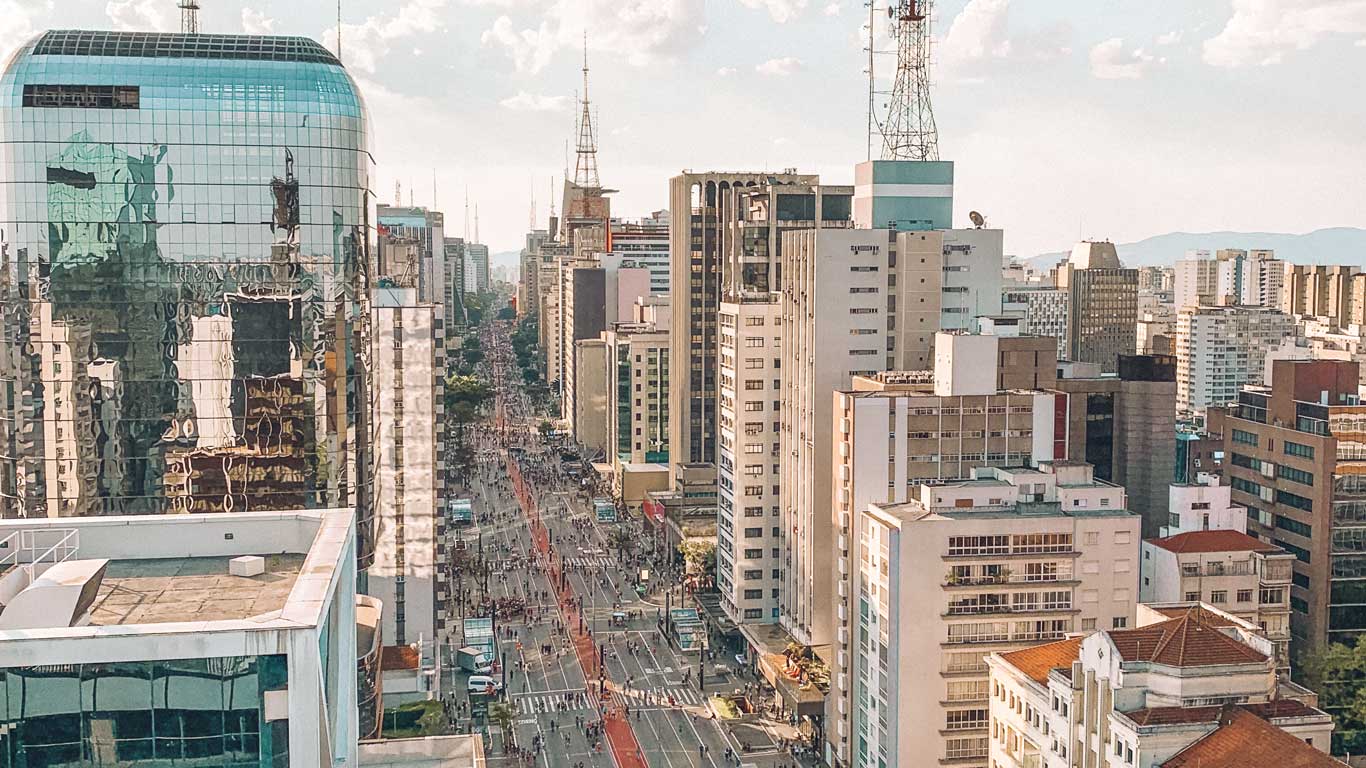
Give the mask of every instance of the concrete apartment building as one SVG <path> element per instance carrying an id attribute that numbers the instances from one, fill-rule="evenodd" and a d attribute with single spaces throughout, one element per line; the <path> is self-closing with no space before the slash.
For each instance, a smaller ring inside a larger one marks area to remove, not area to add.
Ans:
<path id="1" fill-rule="evenodd" d="M 1129 508 L 1144 519 L 1144 536 L 1155 536 L 1167 521 L 1168 486 L 1174 479 L 1176 440 L 1175 412 L 1176 402 L 1175 363 L 1170 356 L 1119 355 L 1116 375 L 1100 376 L 1098 364 L 1064 366 L 1065 375 L 1058 377 L 1055 388 L 1065 394 L 1058 404 L 1059 417 L 1066 420 L 1066 458 L 1091 464 L 1097 477 L 1124 486 L 1129 494 Z"/>
<path id="2" fill-rule="evenodd" d="M 717 329 L 716 322 L 723 271 L 723 198 L 731 189 L 770 183 L 816 185 L 819 177 L 789 171 L 777 174 L 762 172 L 686 172 L 670 179 L 670 279 L 673 317 L 671 323 L 670 451 L 672 464 L 716 464 Z M 676 472 L 671 468 L 671 483 L 676 483 Z"/>
<path id="3" fill-rule="evenodd" d="M 941 232 L 892 232 L 888 230 L 819 229 L 784 232 L 781 264 L 782 338 L 780 389 L 769 390 L 781 401 L 780 448 L 782 470 L 781 521 L 785 549 L 782 626 L 804 645 L 822 645 L 830 642 L 829 614 L 831 574 L 830 455 L 831 391 L 848 388 L 853 377 L 901 367 L 912 346 L 928 353 L 938 321 L 938 278 L 942 256 Z"/>
<path id="4" fill-rule="evenodd" d="M 1092 478 L 1090 467 L 1065 462 L 1032 469 L 978 468 L 970 479 L 917 486 L 910 502 L 886 506 L 874 504 L 857 512 L 850 534 L 859 540 L 859 558 L 840 560 L 840 568 L 853 571 L 858 606 L 849 612 L 854 628 L 840 629 L 838 641 L 850 659 L 844 675 L 852 691 L 844 716 L 838 703 L 830 735 L 842 766 L 951 764 L 987 768 L 990 696 L 986 656 L 1062 639 L 1074 631 L 1125 627 L 1135 614 L 1140 520 L 1125 510 L 1124 489 Z"/>
<path id="5" fill-rule="evenodd" d="M 974 319 L 980 316 L 997 316 L 1003 313 L 1003 265 L 1004 260 L 1003 229 L 951 229 L 943 231 L 943 260 L 940 276 L 940 306 L 941 316 L 938 330 L 951 331 L 973 331 Z"/>
<path id="6" fill-rule="evenodd" d="M 1273 657 L 1278 670 L 1289 673 L 1290 615 L 1289 595 L 1294 555 L 1235 529 L 1211 529 L 1184 532 L 1143 541 L 1140 600 L 1147 603 L 1203 602 L 1248 622 L 1259 629 L 1273 645 Z"/>
<path id="7" fill-rule="evenodd" d="M 606 365 L 606 462 L 612 465 L 612 486 L 616 496 L 628 510 L 639 510 L 648 492 L 667 489 L 669 457 L 668 432 L 669 349 L 668 310 L 666 305 L 661 327 L 651 322 L 618 323 L 603 334 Z"/>
<path id="8" fill-rule="evenodd" d="M 1234 400 L 1241 386 L 1262 384 L 1264 363 L 1267 352 L 1280 346 L 1283 339 L 1296 335 L 1295 319 L 1286 313 L 1264 307 L 1224 306 L 1185 307 L 1178 314 L 1176 329 L 1177 389 L 1177 411 L 1183 414 L 1197 414 L 1212 405 L 1224 405 Z"/>
<path id="9" fill-rule="evenodd" d="M 993 768 L 1234 768 L 1251 765 L 1308 768 L 1343 768 L 1330 754 L 1333 718 L 1317 708 L 1314 693 L 1277 679 L 1269 643 L 1242 621 L 1197 603 L 1154 611 L 1139 606 L 1140 627 L 1098 631 L 1018 651 L 990 654 L 990 758 Z"/>
<path id="10" fill-rule="evenodd" d="M 465 246 L 465 290 L 469 293 L 480 293 L 489 291 L 492 287 L 489 256 L 489 249 L 487 245 L 466 241 Z"/>
<path id="11" fill-rule="evenodd" d="M 1138 270 L 1122 268 L 1114 244 L 1107 242 L 1083 242 L 1074 246 L 1069 258 L 1058 270 L 1058 287 L 1068 291 L 1068 320 L 1065 359 L 1077 362 L 1099 363 L 1106 373 L 1117 371 L 1118 356 L 1132 354 L 1136 348 Z"/>
<path id="12" fill-rule="evenodd" d="M 1159 537 L 1168 537 L 1187 532 L 1206 530 L 1232 530 L 1245 533 L 1247 528 L 1247 508 L 1231 503 L 1231 487 L 1220 484 L 1219 476 L 1207 473 L 1197 473 L 1193 482 L 1175 482 L 1170 486 L 1168 522 L 1161 529 Z"/>
<path id="13" fill-rule="evenodd" d="M 519 278 L 516 293 L 518 317 L 525 317 L 539 311 L 539 269 L 542 259 L 541 246 L 552 238 L 548 230 L 534 229 L 526 234 L 524 246 L 519 255 Z"/>
<path id="14" fill-rule="evenodd" d="M 567 408 L 571 409 L 570 424 L 575 441 L 591 456 L 605 454 L 608 449 L 608 420 L 604 418 L 609 411 L 608 362 L 606 342 L 600 337 L 572 342 L 575 352 L 573 356 L 572 395 L 566 400 Z"/>
<path id="15" fill-rule="evenodd" d="M 1360 299 L 1354 300 L 1363 285 L 1359 276 L 1366 270 L 1359 266 L 1293 265 L 1287 264 L 1284 269 L 1282 293 L 1279 308 L 1290 315 L 1325 317 L 1340 327 L 1364 321 L 1352 318 L 1361 312 Z"/>
<path id="16" fill-rule="evenodd" d="M 1275 361 L 1269 386 L 1244 388 L 1223 422 L 1224 473 L 1232 489 L 1232 502 L 1248 508 L 1248 532 L 1279 546 L 1297 556 L 1290 590 L 1292 651 L 1295 655 L 1321 647 L 1330 642 L 1349 642 L 1366 630 L 1366 618 L 1358 606 L 1366 602 L 1366 553 L 1366 490 L 1366 407 L 1359 399 L 1357 363 L 1341 361 Z"/>
<path id="17" fill-rule="evenodd" d="M 442 445 L 445 362 L 442 352 L 444 336 L 439 327 L 440 307 L 419 301 L 416 287 L 377 287 L 372 296 L 373 423 L 375 468 L 374 499 L 377 523 L 375 561 L 369 572 L 369 592 L 390 608 L 384 613 L 384 635 L 398 645 L 433 638 L 446 629 L 445 600 L 438 600 L 437 575 L 445 558 L 440 548 L 447 527 L 438 500 L 445 474 L 443 457 L 438 455 L 438 445 Z"/>
<path id="18" fill-rule="evenodd" d="M 754 295 L 722 302 L 720 311 L 718 456 L 717 561 L 717 584 L 724 610 L 739 624 L 778 622 L 779 616 L 779 592 L 782 582 L 780 515 L 781 456 L 779 442 L 780 400 L 770 384 L 780 377 L 781 345 L 781 305 L 777 294 Z"/>
<path id="19" fill-rule="evenodd" d="M 206 514 L 83 517 L 0 521 L 6 600 L 0 619 L 0 726 L 8 762 L 56 764 L 165 761 L 171 753 L 202 765 L 270 764 L 285 767 L 358 765 L 357 738 L 375 738 L 380 646 L 379 601 L 356 594 L 356 530 L 352 510 L 317 509 Z"/>

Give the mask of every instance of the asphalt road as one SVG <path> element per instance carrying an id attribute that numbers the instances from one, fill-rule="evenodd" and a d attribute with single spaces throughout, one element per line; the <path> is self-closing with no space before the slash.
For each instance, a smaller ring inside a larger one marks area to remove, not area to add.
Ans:
<path id="1" fill-rule="evenodd" d="M 639 600 L 615 554 L 608 551 L 607 527 L 631 523 L 599 523 L 568 485 L 532 489 L 544 498 L 539 515 L 549 530 L 555 551 L 570 563 L 568 579 L 573 594 L 583 599 L 584 615 L 599 643 L 606 641 L 609 696 L 629 707 L 629 720 L 649 766 L 713 768 L 736 764 L 725 759 L 726 749 L 740 746 L 709 713 L 707 699 L 711 692 L 731 690 L 741 684 L 731 673 L 720 677 L 708 661 L 706 693 L 697 688 L 697 655 L 686 655 L 669 645 L 655 623 L 664 595 Z M 605 739 L 597 752 L 576 723 L 596 719 L 598 702 L 564 633 L 553 627 L 560 610 L 548 578 L 538 570 L 524 567 L 489 576 L 489 591 L 493 596 L 531 595 L 527 605 L 543 613 L 542 620 L 530 623 L 524 618 L 498 623 L 515 636 L 499 636 L 500 652 L 507 661 L 505 698 L 516 706 L 516 744 L 529 748 L 538 735 L 546 746 L 535 757 L 535 766 L 615 766 Z M 534 545 L 527 520 L 512 496 L 505 469 L 506 453 L 499 447 L 487 447 L 474 483 L 476 513 L 492 512 L 495 521 L 462 531 L 471 547 L 481 538 L 486 552 L 497 552 L 498 562 L 527 561 Z M 492 352 L 495 388 L 508 386 L 497 373 L 497 360 L 507 346 L 507 331 L 499 328 L 483 345 Z M 788 765 L 790 759 L 775 751 L 745 754 L 744 765 Z M 501 753 L 502 737 L 496 734 L 488 762 L 494 766 L 524 765 L 520 759 Z M 641 618 L 621 626 L 610 626 L 613 610 L 640 611 Z M 465 675 L 452 674 L 448 683 L 458 696 L 465 696 Z M 518 419 L 519 413 L 509 413 L 509 422 L 529 425 L 540 420 Z M 628 640 L 639 645 L 635 654 L 627 651 Z M 636 537 L 638 547 L 647 543 Z"/>

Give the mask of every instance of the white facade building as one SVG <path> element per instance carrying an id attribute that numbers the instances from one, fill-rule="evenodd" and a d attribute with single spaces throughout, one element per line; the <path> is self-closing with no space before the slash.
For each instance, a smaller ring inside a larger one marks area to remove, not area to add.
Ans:
<path id="1" fill-rule="evenodd" d="M 107 764 L 128 754 L 193 755 L 200 764 L 269 764 L 294 767 L 357 766 L 358 712 L 375 704 L 358 691 L 357 662 L 373 649 L 357 650 L 358 634 L 372 641 L 379 636 L 373 622 L 378 603 L 356 595 L 356 529 L 350 510 L 303 511 L 76 518 L 0 521 L 3 609 L 0 619 L 0 738 L 9 754 L 30 762 L 67 763 L 77 754 Z"/>
<path id="2" fill-rule="evenodd" d="M 1049 286 L 1019 285 L 1007 285 L 1003 288 L 1002 313 L 1023 317 L 1024 322 L 1020 332 L 1030 335 L 1057 338 L 1059 359 L 1065 357 L 1067 334 L 1069 294 L 1066 290 Z"/>
<path id="3" fill-rule="evenodd" d="M 1202 306 L 1179 311 L 1176 328 L 1177 386 L 1177 406 L 1180 413 L 1203 412 L 1209 405 L 1222 405 L 1236 400 L 1238 392 L 1244 385 L 1262 385 L 1264 360 L 1268 351 L 1279 347 L 1283 339 L 1296 335 L 1296 325 L 1293 317 L 1277 310 L 1258 307 L 1223 306 Z"/>
<path id="4" fill-rule="evenodd" d="M 1221 486 L 1218 476 L 1199 472 L 1195 483 L 1173 484 L 1169 486 L 1169 523 L 1161 528 L 1161 536 L 1165 537 L 1193 531 L 1206 530 L 1229 530 L 1246 533 L 1247 525 L 1247 508 L 1231 504 L 1231 486 Z"/>
<path id="5" fill-rule="evenodd" d="M 717 584 L 724 608 L 737 623 L 773 623 L 779 619 L 782 539 L 779 531 L 781 468 L 778 399 L 770 384 L 779 377 L 781 353 L 781 306 L 775 293 L 721 303 L 718 319 L 719 335 Z"/>
<path id="6" fill-rule="evenodd" d="M 932 765 L 942 762 L 985 768 L 988 764 L 988 654 L 1057 640 L 1079 630 L 1128 625 L 1135 612 L 1140 518 L 1126 511 L 1124 489 L 1092 478 L 1089 465 L 1058 464 L 1035 470 L 979 469 L 970 480 L 919 486 L 914 501 L 890 506 L 872 505 L 858 512 L 854 527 L 861 553 L 856 562 L 854 628 L 838 632 L 850 645 L 847 677 L 852 688 L 848 764 L 855 767 Z"/>
<path id="7" fill-rule="evenodd" d="M 439 624 L 444 628 L 444 609 L 439 623 L 436 590 L 438 546 L 444 526 L 439 523 L 438 490 L 441 479 L 437 448 L 444 393 L 443 332 L 437 329 L 439 307 L 418 301 L 416 288 L 379 287 L 372 296 L 372 330 L 374 458 L 374 506 L 376 521 L 375 562 L 368 570 L 370 593 L 392 608 L 384 614 L 384 635 L 400 645 L 434 637 Z"/>
<path id="8" fill-rule="evenodd" d="M 1023 650 L 989 655 L 990 758 L 993 768 L 1232 768 L 1249 765 L 1342 768 L 1328 753 L 1333 725 L 1331 717 L 1313 706 L 1313 694 L 1298 686 L 1278 682 L 1268 641 L 1238 624 L 1196 605 L 1172 618 L 1152 611 L 1158 622 L 1135 628 L 1094 632 Z"/>

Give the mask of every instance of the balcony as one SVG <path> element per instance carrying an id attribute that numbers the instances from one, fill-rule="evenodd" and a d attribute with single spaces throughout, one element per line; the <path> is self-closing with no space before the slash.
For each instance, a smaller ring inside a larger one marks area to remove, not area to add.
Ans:
<path id="1" fill-rule="evenodd" d="M 965 576 L 956 575 L 952 572 L 947 573 L 941 586 L 945 588 L 1010 585 L 1055 585 L 1062 586 L 1077 585 L 1081 582 L 1073 578 L 1070 563 L 1065 563 L 1066 568 L 1059 568 L 1055 573 L 1043 574 L 1015 573 L 1008 569 L 996 574 L 980 574 Z"/>
<path id="2" fill-rule="evenodd" d="M 953 617 L 1012 614 L 1078 612 L 1070 603 L 1041 603 L 1013 605 L 950 605 L 947 611 L 940 615 L 944 617 Z"/>

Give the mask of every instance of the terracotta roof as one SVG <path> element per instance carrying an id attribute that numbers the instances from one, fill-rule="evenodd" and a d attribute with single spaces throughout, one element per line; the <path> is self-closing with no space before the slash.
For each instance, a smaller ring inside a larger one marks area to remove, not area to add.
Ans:
<path id="1" fill-rule="evenodd" d="M 1281 548 L 1263 541 L 1247 534 L 1231 530 L 1203 530 L 1183 533 L 1168 537 L 1147 540 L 1153 545 L 1178 554 L 1245 551 L 1276 553 L 1285 552 Z"/>
<path id="2" fill-rule="evenodd" d="M 420 664 L 420 658 L 417 650 L 411 646 L 405 645 L 392 645 L 382 647 L 381 662 L 381 670 L 386 671 L 411 670 L 418 669 Z"/>
<path id="3" fill-rule="evenodd" d="M 1191 609 L 1181 617 L 1135 629 L 1109 631 L 1109 636 L 1124 661 L 1148 661 L 1178 667 L 1187 667 L 1264 662 L 1267 657 L 1246 645 L 1201 622 L 1197 609 Z"/>
<path id="4" fill-rule="evenodd" d="M 1162 764 L 1162 768 L 1243 768 L 1249 765 L 1249 757 L 1255 754 L 1255 765 L 1273 765 L 1279 768 L 1342 768 L 1343 764 L 1323 752 L 1240 707 L 1229 707 L 1219 714 L 1220 727 L 1201 738 Z"/>
<path id="5" fill-rule="evenodd" d="M 1188 707 L 1170 706 L 1136 710 L 1122 713 L 1139 726 L 1153 726 L 1206 723 L 1217 723 L 1224 708 L 1220 706 Z M 1243 704 L 1238 706 L 1267 720 L 1321 716 L 1327 717 L 1326 713 L 1293 699 L 1280 699 L 1262 703 Z"/>
<path id="6" fill-rule="evenodd" d="M 1056 668 L 1069 667 L 1078 657 L 1083 635 L 1002 654 L 1002 659 L 1036 682 L 1045 683 L 1051 670 Z"/>
<path id="7" fill-rule="evenodd" d="M 1193 618 L 1206 626 L 1215 627 L 1222 627 L 1241 626 L 1236 621 L 1226 616 L 1207 609 L 1197 603 L 1189 603 L 1181 605 L 1157 606 L 1148 606 L 1154 611 L 1170 618 L 1179 618 L 1193 611 Z"/>

